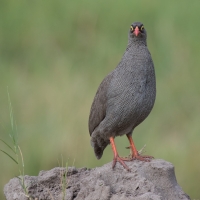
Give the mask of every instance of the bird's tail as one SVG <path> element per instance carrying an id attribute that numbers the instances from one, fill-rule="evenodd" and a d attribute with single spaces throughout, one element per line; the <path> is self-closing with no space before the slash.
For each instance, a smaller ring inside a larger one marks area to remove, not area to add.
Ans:
<path id="1" fill-rule="evenodd" d="M 106 147 L 110 142 L 111 141 L 103 139 L 99 134 L 98 134 L 93 133 L 91 136 L 91 146 L 94 148 L 95 156 L 98 158 L 96 159 L 100 159 L 102 157 L 103 153 L 103 152 Z"/>

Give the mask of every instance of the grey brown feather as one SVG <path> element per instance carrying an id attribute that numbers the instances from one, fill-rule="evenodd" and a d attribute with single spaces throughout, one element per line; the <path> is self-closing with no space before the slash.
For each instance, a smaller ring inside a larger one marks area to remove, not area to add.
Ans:
<path id="1" fill-rule="evenodd" d="M 118 66 L 108 75 L 105 78 L 100 85 L 98 89 L 91 108 L 89 119 L 89 130 L 91 137 L 91 145 L 93 146 L 96 157 L 100 159 L 106 146 L 110 143 L 109 138 L 111 137 L 121 136 L 125 134 L 131 134 L 135 127 L 138 125 L 148 116 L 152 109 L 155 101 L 156 91 L 156 86 L 154 66 L 150 53 L 147 47 L 146 38 L 147 37 L 145 29 L 137 38 L 130 31 L 129 35 L 128 46 Z M 132 25 L 142 26 L 141 22 L 136 22 Z"/>

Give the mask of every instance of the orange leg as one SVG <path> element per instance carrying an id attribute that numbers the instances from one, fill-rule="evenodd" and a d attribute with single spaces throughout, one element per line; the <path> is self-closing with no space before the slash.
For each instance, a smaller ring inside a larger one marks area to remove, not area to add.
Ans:
<path id="1" fill-rule="evenodd" d="M 114 155 L 113 163 L 112 168 L 114 168 L 116 164 L 117 161 L 121 163 L 125 169 L 126 168 L 129 172 L 130 170 L 126 164 L 124 163 L 123 158 L 120 158 L 117 151 L 116 146 L 114 142 L 114 138 L 112 137 L 110 137 L 110 141 Z"/>
<path id="2" fill-rule="evenodd" d="M 154 157 L 145 155 L 143 156 L 139 155 L 139 154 L 135 146 L 132 138 L 131 135 L 127 135 L 128 139 L 130 143 L 130 147 L 132 152 L 132 159 L 135 159 L 148 162 L 151 161 L 149 160 L 153 158 Z"/>

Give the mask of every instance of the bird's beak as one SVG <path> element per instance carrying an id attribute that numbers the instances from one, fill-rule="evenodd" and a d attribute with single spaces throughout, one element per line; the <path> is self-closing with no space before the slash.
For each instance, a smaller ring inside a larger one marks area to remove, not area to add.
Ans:
<path id="1" fill-rule="evenodd" d="M 136 37 L 139 35 L 140 31 L 138 27 L 136 26 L 135 30 L 133 31 L 135 32 L 133 32 Z"/>

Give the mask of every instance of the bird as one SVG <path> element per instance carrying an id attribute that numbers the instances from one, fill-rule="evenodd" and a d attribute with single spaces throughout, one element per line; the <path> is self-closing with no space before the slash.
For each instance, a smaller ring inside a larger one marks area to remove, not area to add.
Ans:
<path id="1" fill-rule="evenodd" d="M 125 161 L 139 160 L 148 162 L 154 157 L 148 156 L 140 155 L 136 148 L 132 138 L 132 134 L 135 128 L 136 127 L 145 120 L 150 113 L 154 105 L 156 96 L 156 82 L 154 64 L 150 53 L 147 46 L 147 32 L 142 22 L 135 22 L 131 24 L 128 34 L 128 42 L 127 47 L 123 55 L 121 60 L 115 69 L 108 74 L 103 80 L 99 86 L 91 106 L 88 125 L 91 138 L 90 143 L 98 160 L 102 157 L 104 149 L 110 144 L 112 148 L 114 156 L 112 166 L 113 170 L 117 161 L 126 169 L 130 172 L 130 170 Z M 115 137 L 125 135 L 129 139 L 131 155 L 124 158 L 119 156 L 115 143 Z"/>

